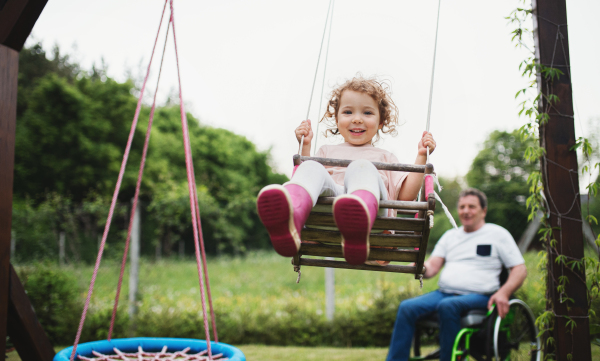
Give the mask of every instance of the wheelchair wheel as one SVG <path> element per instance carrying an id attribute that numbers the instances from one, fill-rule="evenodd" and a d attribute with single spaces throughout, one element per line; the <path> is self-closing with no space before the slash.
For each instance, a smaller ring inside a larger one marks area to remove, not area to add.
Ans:
<path id="1" fill-rule="evenodd" d="M 535 319 L 531 310 L 524 302 L 518 299 L 513 299 L 509 301 L 509 311 L 503 320 L 498 315 L 494 327 L 494 347 L 495 359 L 499 361 L 541 361 L 540 341 L 537 336 L 538 332 L 535 323 Z"/>

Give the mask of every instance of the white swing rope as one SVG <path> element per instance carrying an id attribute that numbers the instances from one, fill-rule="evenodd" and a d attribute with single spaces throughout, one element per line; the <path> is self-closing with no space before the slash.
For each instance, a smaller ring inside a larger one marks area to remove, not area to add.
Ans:
<path id="1" fill-rule="evenodd" d="M 328 59 L 328 54 L 330 43 L 331 32 L 333 16 L 334 12 L 335 0 L 333 0 L 332 7 L 331 16 L 329 21 L 328 40 L 326 49 L 324 66 L 322 83 L 320 99 L 319 108 L 319 112 L 322 108 L 322 103 L 324 90 L 324 86 L 326 74 Z M 313 136 L 315 141 L 314 144 L 313 154 L 316 154 L 317 149 L 319 124 L 320 124 L 320 119 L 316 125 L 316 129 Z"/>
<path id="2" fill-rule="evenodd" d="M 321 102 L 322 99 L 327 61 L 329 46 L 329 42 L 331 31 L 331 27 L 330 14 L 331 12 L 331 21 L 333 17 L 333 10 L 334 0 L 330 0 L 329 2 L 325 25 L 324 27 L 321 44 L 320 48 L 312 86 L 311 91 L 307 112 L 306 118 L 304 119 L 309 119 L 310 110 L 316 82 L 323 47 L 325 36 L 327 32 L 327 26 L 329 23 L 329 35 L 325 58 L 325 62 L 323 78 L 323 83 L 321 93 Z M 303 146 L 304 135 L 302 135 L 301 140 L 299 144 L 298 155 L 301 155 L 302 146 Z M 317 124 L 317 132 L 318 130 L 318 122 Z M 320 103 L 319 110 L 320 108 L 322 103 Z M 316 141 L 315 146 L 316 148 Z"/>
<path id="3" fill-rule="evenodd" d="M 325 59 L 321 92 L 321 98 L 319 106 L 320 111 L 322 103 L 327 64 L 333 16 L 334 0 L 330 0 L 325 24 L 316 68 L 307 111 L 306 119 L 309 119 L 310 110 L 315 86 L 326 32 L 328 32 L 328 40 L 325 55 Z M 438 9 L 436 23 L 436 31 L 434 43 L 434 50 L 430 86 L 426 127 L 426 131 L 429 132 L 430 128 L 431 111 L 432 105 L 433 91 L 438 39 L 441 4 L 441 0 L 438 0 Z M 437 192 L 434 191 L 434 197 L 441 204 L 445 214 L 454 228 L 458 227 L 453 217 Z M 435 172 L 432 176 L 440 192 L 443 188 L 440 184 Z M 315 143 L 313 153 L 316 153 L 318 137 L 318 131 L 319 121 L 317 123 Z M 434 218 L 432 212 L 428 212 L 430 223 L 430 228 L 432 228 L 434 223 Z M 299 145 L 298 154 L 301 155 L 304 137 L 303 134 Z M 427 154 L 426 163 L 429 163 L 430 153 L 429 147 L 427 147 Z"/>
<path id="4" fill-rule="evenodd" d="M 427 118 L 426 125 L 426 131 L 429 132 L 430 126 L 431 111 L 432 103 L 434 80 L 436 60 L 439 23 L 441 6 L 441 0 L 438 0 L 438 9 L 436 25 L 436 31 L 434 45 L 434 51 L 432 67 L 430 87 L 429 97 Z M 436 200 L 439 201 L 447 217 L 454 228 L 458 228 L 458 227 L 453 217 L 448 209 L 437 192 L 434 191 L 433 193 Z M 434 181 L 437 186 L 439 191 L 441 192 L 443 188 L 440 184 L 436 174 L 429 175 L 432 176 Z M 434 221 L 433 212 L 428 212 L 429 219 L 430 221 L 429 228 L 433 228 Z M 429 163 L 430 151 L 427 145 L 427 156 L 426 163 Z"/>

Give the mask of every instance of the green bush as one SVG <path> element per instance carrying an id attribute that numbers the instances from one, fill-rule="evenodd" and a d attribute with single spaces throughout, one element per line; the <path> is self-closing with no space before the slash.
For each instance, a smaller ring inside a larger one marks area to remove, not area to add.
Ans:
<path id="1" fill-rule="evenodd" d="M 83 308 L 83 295 L 87 294 L 81 290 L 77 281 L 74 276 L 69 273 L 70 268 L 60 268 L 47 263 L 43 263 L 21 268 L 20 277 L 24 282 L 24 286 L 39 321 L 53 345 L 64 345 L 73 344 Z M 108 328 L 112 314 L 112 301 L 99 305 L 92 304 L 89 308 L 81 337 L 81 342 L 93 341 L 107 338 Z M 128 324 L 128 316 L 124 308 L 120 308 L 117 314 L 113 334 L 114 338 L 127 336 Z"/>
<path id="2" fill-rule="evenodd" d="M 354 300 L 337 304 L 336 317 L 333 321 L 328 321 L 322 311 L 317 310 L 313 299 L 293 293 L 276 297 L 263 298 L 254 296 L 222 298 L 215 299 L 215 306 L 218 332 L 221 341 L 233 344 L 250 344 L 312 346 L 332 345 L 337 346 L 388 346 L 398 305 L 403 300 L 417 295 L 416 287 L 394 289 L 390 283 L 378 282 L 375 294 L 361 294 Z M 142 300 L 136 320 L 136 334 L 142 336 L 182 337 L 205 338 L 203 320 L 200 303 L 188 300 L 176 300 L 177 295 L 168 295 L 163 298 L 156 297 Z"/>
<path id="3" fill-rule="evenodd" d="M 213 301 L 220 341 L 236 345 L 253 344 L 292 346 L 386 347 L 389 343 L 398 306 L 401 301 L 436 288 L 434 279 L 426 281 L 423 290 L 419 290 L 417 281 L 407 275 L 379 275 L 372 277 L 364 274 L 338 272 L 336 286 L 336 316 L 331 322 L 327 320 L 323 311 L 324 302 L 323 273 L 316 269 L 306 269 L 302 283 L 297 287 L 283 273 L 287 269 L 295 280 L 287 262 L 279 263 L 279 257 L 265 253 L 258 253 L 248 258 L 220 258 L 209 261 L 213 282 Z M 194 262 L 166 262 L 160 263 L 143 263 L 138 312 L 130 324 L 126 309 L 127 281 L 122 291 L 121 302 L 113 337 L 154 336 L 205 339 L 204 324 Z M 55 344 L 69 344 L 73 342 L 92 267 L 61 267 L 45 264 L 19 267 L 40 321 Z M 115 280 L 119 272 L 118 262 L 106 262 L 101 269 L 81 338 L 82 342 L 106 339 L 113 305 Z M 529 274 L 525 283 L 516 295 L 531 306 L 536 316 L 543 312 L 545 306 L 542 295 L 545 291 L 541 272 L 536 266 L 540 256 L 528 252 L 525 256 Z M 599 324 L 597 315 L 590 323 Z M 593 308 L 600 315 L 597 301 Z"/>
<path id="4" fill-rule="evenodd" d="M 38 264 L 33 267 L 29 267 L 23 270 L 20 277 L 24 283 L 24 287 L 31 302 L 39 321 L 53 344 L 58 345 L 68 344 L 74 340 L 79 318 L 76 310 L 82 310 L 82 304 L 78 290 L 78 285 L 76 279 L 65 271 L 47 264 Z"/>
<path id="5" fill-rule="evenodd" d="M 112 315 L 113 305 L 112 303 L 103 307 L 90 307 L 86 319 L 82 332 L 81 338 L 81 342 L 86 342 L 107 339 L 111 317 Z M 117 312 L 117 313 L 113 330 L 112 338 L 119 338 L 128 337 L 129 319 L 127 312 L 126 307 L 120 307 Z M 74 338 L 68 340 L 67 344 L 73 343 Z M 82 310 L 81 308 L 75 313 L 79 316 Z"/>

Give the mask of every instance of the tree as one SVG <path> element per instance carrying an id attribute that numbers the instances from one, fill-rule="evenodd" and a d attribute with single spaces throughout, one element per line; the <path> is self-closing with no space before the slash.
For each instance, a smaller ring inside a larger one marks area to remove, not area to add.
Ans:
<path id="1" fill-rule="evenodd" d="M 268 184 L 285 182 L 288 178 L 283 175 L 274 173 L 269 165 L 269 152 L 257 152 L 255 145 L 244 137 L 225 130 L 201 125 L 192 115 L 187 116 L 202 218 L 209 221 L 203 223 L 207 250 L 214 252 L 243 252 L 248 248 L 260 248 L 268 245 L 266 233 L 257 217 L 255 204 L 256 196 L 261 188 Z M 149 206 L 153 214 L 154 222 L 160 225 L 157 230 L 165 250 L 181 239 L 187 239 L 191 248 L 191 234 L 186 172 L 181 128 L 180 111 L 178 106 L 162 107 L 156 112 L 150 141 L 147 164 L 144 179 L 146 179 L 144 192 L 151 201 Z M 147 128 L 147 120 L 140 123 L 138 130 Z"/>
<path id="2" fill-rule="evenodd" d="M 38 244 L 27 222 L 28 217 L 45 219 L 35 230 L 36 234 L 51 234 L 67 230 L 71 241 L 91 250 L 72 249 L 85 256 L 95 249 L 97 234 L 105 219 L 101 212 L 89 213 L 99 202 L 108 204 L 116 182 L 137 101 L 132 81 L 120 83 L 106 76 L 105 68 L 85 72 L 55 49 L 54 59 L 48 60 L 39 43 L 24 51 L 20 67 L 19 109 L 16 136 L 14 203 L 21 205 L 14 225 L 23 246 Z M 259 189 L 268 184 L 285 182 L 288 178 L 271 170 L 269 151 L 260 151 L 244 137 L 226 130 L 204 126 L 192 114 L 187 115 L 206 245 L 210 252 L 243 252 L 247 249 L 268 246 L 267 235 L 256 214 L 255 199 Z M 152 235 L 151 243 L 160 242 L 167 254 L 179 239 L 191 244 L 192 237 L 186 174 L 179 107 L 170 105 L 156 109 L 142 186 L 142 199 L 149 207 L 147 216 L 153 221 L 147 233 Z M 150 108 L 143 106 L 119 197 L 121 204 L 128 204 L 134 192 Z M 110 232 L 119 235 L 108 242 L 121 242 L 122 232 Z M 122 230 L 128 226 L 121 220 L 114 224 Z M 23 249 L 24 259 L 34 254 Z"/>
<path id="3" fill-rule="evenodd" d="M 490 134 L 484 143 L 483 148 L 474 159 L 470 169 L 466 176 L 467 184 L 483 191 L 488 196 L 488 212 L 486 218 L 487 222 L 499 224 L 507 229 L 517 241 L 527 226 L 529 213 L 525 205 L 528 194 L 527 178 L 532 171 L 540 166 L 536 164 L 529 164 L 525 159 L 524 154 L 530 140 L 524 141 L 520 137 L 519 132 L 516 130 L 511 132 L 495 131 Z"/>
<path id="4" fill-rule="evenodd" d="M 76 79 L 72 85 L 69 80 L 50 73 L 39 79 L 31 94 L 26 97 L 27 108 L 17 122 L 15 153 L 15 195 L 22 197 L 28 195 L 34 198 L 43 197 L 46 192 L 55 192 L 73 197 L 74 201 L 82 201 L 91 190 L 101 194 L 109 194 L 115 183 L 127 139 L 136 101 L 130 93 L 131 83 L 120 84 L 109 78 L 104 81 L 86 76 Z M 140 149 L 144 134 L 138 134 L 135 138 L 136 149 Z M 126 187 L 133 185 L 129 176 Z"/>

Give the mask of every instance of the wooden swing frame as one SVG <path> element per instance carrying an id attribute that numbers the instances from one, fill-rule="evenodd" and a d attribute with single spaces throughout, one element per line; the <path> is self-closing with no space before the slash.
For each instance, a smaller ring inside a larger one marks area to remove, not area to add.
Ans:
<path id="1" fill-rule="evenodd" d="M 414 266 L 389 264 L 380 266 L 364 264 L 360 265 L 351 265 L 344 261 L 309 258 L 303 256 L 310 256 L 336 258 L 343 258 L 343 253 L 341 245 L 341 236 L 339 231 L 316 229 L 310 227 L 335 227 L 335 222 L 331 213 L 312 211 L 301 234 L 303 242 L 298 253 L 292 260 L 295 270 L 299 271 L 301 266 L 310 266 L 414 274 L 416 279 L 421 279 L 425 271 L 424 262 L 430 231 L 430 216 L 435 210 L 435 197 L 432 189 L 426 194 L 425 177 L 418 201 L 380 201 L 380 208 L 387 208 L 396 209 L 399 214 L 417 214 L 417 218 L 389 217 L 376 217 L 370 237 L 370 251 L 368 260 L 377 260 L 395 262 L 413 262 Z M 399 171 L 429 174 L 433 174 L 434 168 L 432 164 L 422 165 L 372 162 L 378 170 Z M 304 161 L 313 160 L 325 166 L 347 167 L 351 160 L 310 157 L 294 155 L 293 160 L 296 167 Z M 319 197 L 317 205 L 332 205 L 334 197 Z M 383 230 L 393 230 L 395 234 L 382 234 Z M 394 247 L 389 249 L 378 247 Z"/>

